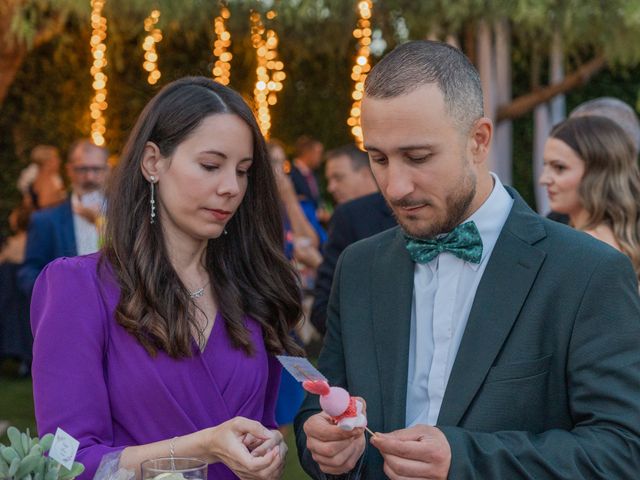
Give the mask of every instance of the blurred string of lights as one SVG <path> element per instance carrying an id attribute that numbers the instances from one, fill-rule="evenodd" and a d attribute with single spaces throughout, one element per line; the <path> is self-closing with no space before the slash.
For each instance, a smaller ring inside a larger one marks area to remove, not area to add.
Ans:
<path id="1" fill-rule="evenodd" d="M 144 52 L 144 56 L 143 69 L 148 72 L 147 82 L 152 85 L 157 83 L 161 76 L 161 73 L 158 68 L 158 54 L 156 48 L 156 44 L 162 40 L 162 33 L 161 29 L 156 27 L 158 21 L 161 13 L 158 9 L 153 9 L 144 22 L 144 29 L 148 34 L 145 38 L 142 45 Z"/>
<path id="2" fill-rule="evenodd" d="M 252 45 L 256 51 L 257 62 L 256 73 L 256 82 L 254 90 L 254 99 L 259 126 L 264 136 L 268 139 L 271 126 L 270 106 L 277 104 L 277 92 L 281 91 L 283 87 L 282 83 L 286 77 L 283 61 L 279 60 L 277 51 L 278 43 L 278 37 L 274 29 L 266 29 L 260 13 L 253 10 L 250 16 Z M 274 20 L 277 15 L 273 9 L 266 13 L 267 20 Z"/>
<path id="3" fill-rule="evenodd" d="M 104 113 L 108 105 L 106 101 L 107 93 L 107 77 L 102 71 L 107 64 L 106 55 L 107 19 L 102 15 L 102 11 L 105 4 L 106 0 L 91 0 L 92 13 L 91 17 L 92 35 L 90 41 L 91 51 L 93 58 L 93 62 L 90 72 L 93 78 L 92 86 L 94 91 L 90 106 L 90 115 L 92 120 L 91 127 L 91 137 L 95 145 L 102 146 L 105 142 L 104 135 L 106 131 Z"/>
<path id="4" fill-rule="evenodd" d="M 358 146 L 363 148 L 363 141 L 362 130 L 360 125 L 361 107 L 361 103 L 363 96 L 365 79 L 371 68 L 369 61 L 372 30 L 371 28 L 372 0 L 359 0 L 357 5 L 359 16 L 357 25 L 353 32 L 353 36 L 358 40 L 358 51 L 355 63 L 352 69 L 351 79 L 355 82 L 354 89 L 352 93 L 353 102 L 347 123 L 351 128 L 351 132 Z"/>
<path id="5" fill-rule="evenodd" d="M 214 20 L 214 28 L 215 38 L 213 52 L 216 59 L 212 72 L 214 80 L 224 85 L 228 85 L 230 81 L 232 52 L 227 51 L 231 45 L 231 35 L 227 28 L 226 23 L 230 16 L 230 11 L 226 5 L 222 3 L 220 5 L 220 14 Z"/>

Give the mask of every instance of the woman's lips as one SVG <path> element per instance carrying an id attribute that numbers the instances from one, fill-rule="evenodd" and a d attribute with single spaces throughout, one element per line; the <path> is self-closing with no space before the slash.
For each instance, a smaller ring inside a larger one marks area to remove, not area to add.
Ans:
<path id="1" fill-rule="evenodd" d="M 217 209 L 205 209 L 208 211 L 212 214 L 213 217 L 220 221 L 222 221 L 226 220 L 230 217 L 231 213 L 231 212 L 223 210 Z"/>

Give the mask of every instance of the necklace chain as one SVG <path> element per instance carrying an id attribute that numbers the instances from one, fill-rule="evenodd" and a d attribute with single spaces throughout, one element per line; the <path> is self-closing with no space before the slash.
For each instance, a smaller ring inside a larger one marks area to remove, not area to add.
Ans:
<path id="1" fill-rule="evenodd" d="M 205 289 L 209 284 L 209 282 L 207 282 L 204 286 L 194 291 L 189 293 L 191 299 L 192 298 L 201 298 L 203 295 L 204 297 Z"/>

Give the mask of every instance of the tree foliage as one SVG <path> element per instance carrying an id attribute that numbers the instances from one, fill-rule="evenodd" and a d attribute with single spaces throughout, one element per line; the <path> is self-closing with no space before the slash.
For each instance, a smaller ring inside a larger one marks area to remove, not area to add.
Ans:
<path id="1" fill-rule="evenodd" d="M 16 200 L 15 179 L 34 145 L 48 142 L 66 151 L 72 139 L 89 134 L 89 103 L 91 98 L 89 0 L 0 0 L 0 17 L 12 19 L 6 26 L 0 21 L 0 61 L 10 45 L 23 45 L 24 57 L 3 104 L 0 98 L 0 216 Z M 601 52 L 615 72 L 624 72 L 640 60 L 640 1 L 610 0 L 447 0 L 375 0 L 373 26 L 380 29 L 388 50 L 405 39 L 454 36 L 470 56 L 474 56 L 473 30 L 481 18 L 490 22 L 507 17 L 513 25 L 514 97 L 531 90 L 531 65 L 535 52 L 546 59 L 553 32 L 560 28 L 566 47 L 569 72 Z M 287 77 L 272 112 L 272 135 L 290 144 L 301 134 L 311 134 L 321 139 L 329 149 L 352 140 L 345 122 L 351 105 L 351 69 L 357 45 L 352 33 L 356 20 L 356 0 L 233 0 L 229 2 L 233 60 L 230 85 L 250 100 L 255 78 L 255 55 L 249 39 L 249 13 L 253 9 L 263 12 L 275 7 L 278 16 L 264 22 L 280 35 L 279 54 L 284 63 Z M 167 82 L 185 75 L 210 75 L 213 64 L 211 21 L 220 9 L 217 0 L 107 0 L 104 13 L 108 19 L 107 58 L 107 142 L 112 152 L 119 152 L 138 113 L 151 96 Z M 154 7 L 162 11 L 158 25 L 163 31 L 163 39 L 157 46 L 161 76 L 159 84 L 150 87 L 142 70 L 143 20 Z M 516 184 L 531 181 L 526 165 L 516 164 Z M 516 132 L 526 136 L 526 127 L 516 126 Z M 545 78 L 544 63 L 539 74 Z"/>

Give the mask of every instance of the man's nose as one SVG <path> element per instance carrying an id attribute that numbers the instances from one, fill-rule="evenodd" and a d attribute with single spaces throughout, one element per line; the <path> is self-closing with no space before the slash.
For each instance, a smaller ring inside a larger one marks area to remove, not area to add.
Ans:
<path id="1" fill-rule="evenodd" d="M 401 163 L 390 162 L 388 167 L 386 192 L 389 199 L 398 201 L 404 198 L 413 192 L 414 188 L 413 180 L 411 172 Z"/>

